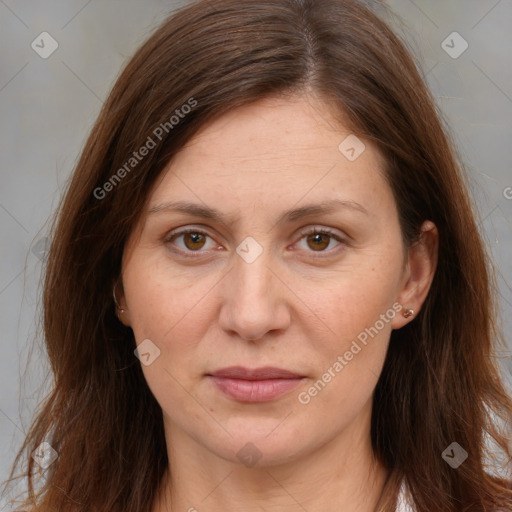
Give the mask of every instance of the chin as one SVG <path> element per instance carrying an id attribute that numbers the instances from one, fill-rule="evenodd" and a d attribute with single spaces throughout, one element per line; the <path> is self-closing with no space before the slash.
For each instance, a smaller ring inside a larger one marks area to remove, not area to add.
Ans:
<path id="1" fill-rule="evenodd" d="M 307 447 L 309 443 L 293 432 L 285 430 L 278 432 L 284 425 L 278 426 L 279 422 L 272 421 L 272 428 L 267 428 L 270 422 L 266 421 L 259 428 L 255 427 L 253 420 L 250 425 L 246 424 L 244 428 L 236 432 L 231 428 L 232 437 L 225 437 L 221 440 L 209 440 L 205 443 L 212 453 L 223 459 L 248 468 L 259 468 L 277 466 L 292 462 L 308 451 Z"/>

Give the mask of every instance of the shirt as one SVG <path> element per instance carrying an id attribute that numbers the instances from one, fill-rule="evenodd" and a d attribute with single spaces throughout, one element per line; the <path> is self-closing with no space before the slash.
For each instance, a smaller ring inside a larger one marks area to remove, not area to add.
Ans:
<path id="1" fill-rule="evenodd" d="M 406 488 L 405 481 L 402 481 L 397 501 L 397 505 L 395 511 L 396 512 L 416 512 L 411 498 L 408 493 Z"/>

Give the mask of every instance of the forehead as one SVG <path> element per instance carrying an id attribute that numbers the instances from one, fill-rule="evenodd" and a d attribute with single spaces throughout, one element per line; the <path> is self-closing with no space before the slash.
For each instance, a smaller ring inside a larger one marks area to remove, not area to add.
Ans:
<path id="1" fill-rule="evenodd" d="M 179 153 L 193 153 L 198 156 L 206 153 L 210 157 L 215 157 L 217 161 L 225 161 L 240 160 L 254 163 L 257 156 L 260 160 L 259 169 L 264 170 L 266 159 L 279 165 L 290 165 L 319 163 L 317 159 L 328 162 L 333 160 L 327 155 L 332 149 L 336 151 L 341 138 L 345 137 L 352 132 L 333 117 L 332 108 L 309 96 L 304 95 L 286 99 L 274 97 L 264 99 L 233 110 L 202 127 Z"/>
<path id="2" fill-rule="evenodd" d="M 291 99 L 269 98 L 233 110 L 201 128 L 192 138 L 172 159 L 152 193 L 149 203 L 150 209 L 167 201 L 185 198 L 220 207 L 240 210 L 258 204 L 259 208 L 276 209 L 280 205 L 339 198 L 377 205 L 385 205 L 392 197 L 383 172 L 384 162 L 378 150 L 368 141 L 357 138 L 348 128 L 335 119 L 329 106 L 309 97 L 296 97 Z"/>

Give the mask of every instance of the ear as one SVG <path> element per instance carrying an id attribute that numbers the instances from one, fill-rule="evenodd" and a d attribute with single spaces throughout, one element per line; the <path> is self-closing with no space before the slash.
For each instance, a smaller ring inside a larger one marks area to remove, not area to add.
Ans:
<path id="1" fill-rule="evenodd" d="M 419 239 L 409 248 L 406 259 L 403 276 L 398 296 L 396 301 L 403 306 L 402 312 L 408 309 L 414 310 L 414 315 L 407 318 L 402 314 L 398 315 L 392 320 L 392 329 L 399 329 L 416 317 L 422 306 L 428 294 L 437 268 L 439 236 L 435 224 L 430 221 L 425 221 L 421 227 L 421 233 Z"/>
<path id="2" fill-rule="evenodd" d="M 130 314 L 127 306 L 123 288 L 122 283 L 117 282 L 114 286 L 113 291 L 114 289 L 113 295 L 114 305 L 118 319 L 122 323 L 127 327 L 131 327 Z"/>

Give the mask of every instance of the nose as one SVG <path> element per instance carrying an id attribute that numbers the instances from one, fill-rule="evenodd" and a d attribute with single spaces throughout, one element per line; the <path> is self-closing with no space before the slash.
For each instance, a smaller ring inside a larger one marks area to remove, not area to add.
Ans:
<path id="1" fill-rule="evenodd" d="M 255 341 L 260 341 L 272 334 L 285 331 L 290 324 L 291 315 L 286 299 L 287 287 L 279 278 L 275 269 L 271 269 L 271 262 L 264 251 L 256 260 L 249 263 L 237 255 L 234 256 L 234 266 L 222 281 L 223 285 L 222 293 L 223 301 L 219 321 L 221 328 L 233 335 L 234 333 L 244 340 Z"/>

